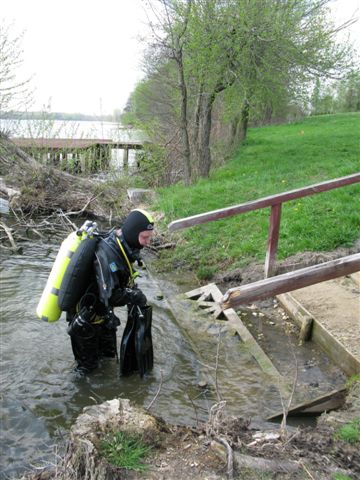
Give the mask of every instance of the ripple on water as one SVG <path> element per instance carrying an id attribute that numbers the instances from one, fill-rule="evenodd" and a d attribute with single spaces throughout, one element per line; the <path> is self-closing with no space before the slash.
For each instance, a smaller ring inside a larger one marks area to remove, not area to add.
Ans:
<path id="1" fill-rule="evenodd" d="M 3 419 L 2 437 L 4 458 L 1 479 L 23 472 L 31 462 L 53 461 L 53 443 L 59 439 L 59 431 L 67 430 L 85 406 L 118 397 L 127 398 L 141 406 L 150 404 L 162 385 L 151 412 L 171 422 L 185 424 L 207 419 L 211 405 L 216 401 L 216 393 L 211 381 L 206 387 L 200 387 L 199 382 L 204 378 L 204 367 L 201 362 L 214 366 L 216 354 L 216 336 L 206 333 L 200 342 L 201 361 L 194 351 L 191 343 L 177 323 L 166 301 L 155 300 L 160 288 L 145 270 L 139 284 L 153 305 L 154 370 L 141 381 L 137 375 L 119 378 L 119 366 L 114 359 L 104 359 L 99 369 L 89 376 L 78 379 L 72 372 L 74 362 L 64 316 L 52 325 L 36 319 L 35 310 L 57 252 L 57 247 L 30 242 L 24 246 L 24 254 L 0 258 L 2 269 L 0 277 L 0 286 L 2 294 L 1 337 L 3 380 Z M 256 415 L 260 407 L 253 398 L 264 397 L 264 379 L 247 353 L 238 352 L 231 357 L 227 352 L 236 351 L 231 344 L 235 339 L 227 339 L 222 346 L 219 362 L 219 384 L 224 398 L 233 398 L 233 403 L 228 405 L 231 411 Z M 116 312 L 123 322 L 117 333 L 118 346 L 126 320 L 126 308 L 117 308 Z"/>

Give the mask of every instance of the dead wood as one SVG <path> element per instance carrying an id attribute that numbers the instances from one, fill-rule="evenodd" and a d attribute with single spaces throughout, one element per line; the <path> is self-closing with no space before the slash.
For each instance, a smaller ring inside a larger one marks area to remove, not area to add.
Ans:
<path id="1" fill-rule="evenodd" d="M 22 213 L 39 214 L 48 214 L 61 211 L 73 215 L 85 215 L 98 218 L 123 217 L 121 198 L 125 201 L 126 197 L 126 191 L 120 192 L 114 188 L 89 178 L 75 176 L 48 166 L 41 164 L 17 147 L 8 139 L 0 138 L 0 174 L 2 178 L 0 191 L 3 197 L 7 197 L 10 205 L 14 210 Z"/>
<path id="2" fill-rule="evenodd" d="M 2 228 L 5 232 L 8 238 L 11 245 L 11 249 L 15 252 L 19 252 L 21 249 L 22 248 L 18 247 L 13 237 L 11 229 L 4 223 L 2 222 L 0 222 L 0 228 Z"/>

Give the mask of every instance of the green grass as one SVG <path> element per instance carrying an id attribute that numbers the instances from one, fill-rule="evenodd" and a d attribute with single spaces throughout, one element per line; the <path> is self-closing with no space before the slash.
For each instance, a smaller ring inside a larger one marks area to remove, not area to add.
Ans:
<path id="1" fill-rule="evenodd" d="M 340 439 L 346 442 L 351 443 L 356 443 L 360 442 L 360 416 L 353 421 L 347 424 L 346 424 L 339 428 L 335 435 L 335 438 Z"/>
<path id="2" fill-rule="evenodd" d="M 202 179 L 189 188 L 179 184 L 158 190 L 159 198 L 154 208 L 165 213 L 164 223 L 167 224 L 173 220 L 208 211 L 246 202 L 270 195 L 360 172 L 360 112 L 307 118 L 303 122 L 249 129 L 247 141 L 226 165 L 212 172 L 209 179 Z M 269 209 L 263 209 L 182 230 L 176 235 L 177 247 L 173 252 L 164 252 L 162 259 L 164 266 L 169 267 L 173 262 L 192 269 L 203 279 L 208 279 L 217 271 L 228 270 L 246 265 L 254 261 L 263 262 L 265 258 L 269 218 Z M 278 254 L 278 259 L 284 259 L 299 252 L 310 251 L 331 251 L 341 246 L 350 248 L 360 235 L 360 185 L 358 184 L 311 196 L 283 204 Z"/>
<path id="3" fill-rule="evenodd" d="M 129 470 L 142 471 L 146 469 L 147 465 L 143 464 L 142 461 L 148 454 L 151 448 L 143 443 L 142 438 L 134 434 L 130 434 L 119 431 L 120 432 L 114 432 L 108 436 L 108 438 L 101 443 L 100 448 L 101 453 L 111 465 Z"/>
<path id="4" fill-rule="evenodd" d="M 347 379 L 346 384 L 346 388 L 349 389 L 353 387 L 356 383 L 360 382 L 360 374 L 354 374 L 349 378 Z"/>

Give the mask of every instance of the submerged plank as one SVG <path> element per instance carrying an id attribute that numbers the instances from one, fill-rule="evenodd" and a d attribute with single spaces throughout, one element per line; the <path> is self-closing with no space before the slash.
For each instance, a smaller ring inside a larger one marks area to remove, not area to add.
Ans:
<path id="1" fill-rule="evenodd" d="M 211 313 L 218 319 L 222 313 L 223 316 L 234 329 L 245 346 L 247 350 L 252 356 L 265 374 L 269 376 L 274 384 L 279 389 L 281 393 L 286 394 L 290 393 L 290 386 L 288 383 L 275 367 L 270 359 L 262 349 L 235 311 L 231 308 L 224 310 L 221 309 L 219 303 L 223 295 L 216 284 L 212 283 L 193 290 L 186 293 L 186 297 L 196 301 L 199 307 L 204 309 L 205 312 Z"/>
<path id="2" fill-rule="evenodd" d="M 288 416 L 298 415 L 305 414 L 320 414 L 326 411 L 334 410 L 338 409 L 342 407 L 344 403 L 346 394 L 346 387 L 340 389 L 332 391 L 326 394 L 320 396 L 312 400 L 307 401 L 300 403 L 289 409 Z M 267 418 L 267 421 L 271 421 L 280 420 L 283 415 L 283 410 Z"/>

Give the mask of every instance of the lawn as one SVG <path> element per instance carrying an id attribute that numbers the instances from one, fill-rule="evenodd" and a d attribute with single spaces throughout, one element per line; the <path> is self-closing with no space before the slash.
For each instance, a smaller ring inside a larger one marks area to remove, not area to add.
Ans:
<path id="1" fill-rule="evenodd" d="M 176 219 L 261 198 L 270 195 L 360 172 L 360 112 L 312 117 L 296 123 L 262 127 L 249 129 L 247 141 L 226 165 L 212 172 L 209 179 L 202 179 L 189 188 L 179 184 L 158 190 L 158 199 L 153 208 L 165 213 L 164 226 Z M 267 208 L 194 227 L 173 234 L 178 247 L 173 251 L 164 253 L 161 260 L 162 265 L 170 268 L 174 261 L 194 270 L 200 278 L 208 279 L 217 271 L 237 268 L 253 262 L 263 262 L 265 257 L 269 218 L 269 209 Z M 351 246 L 360 236 L 360 184 L 318 194 L 283 204 L 278 254 L 280 260 L 299 252 L 310 251 L 331 251 L 341 246 Z"/>

